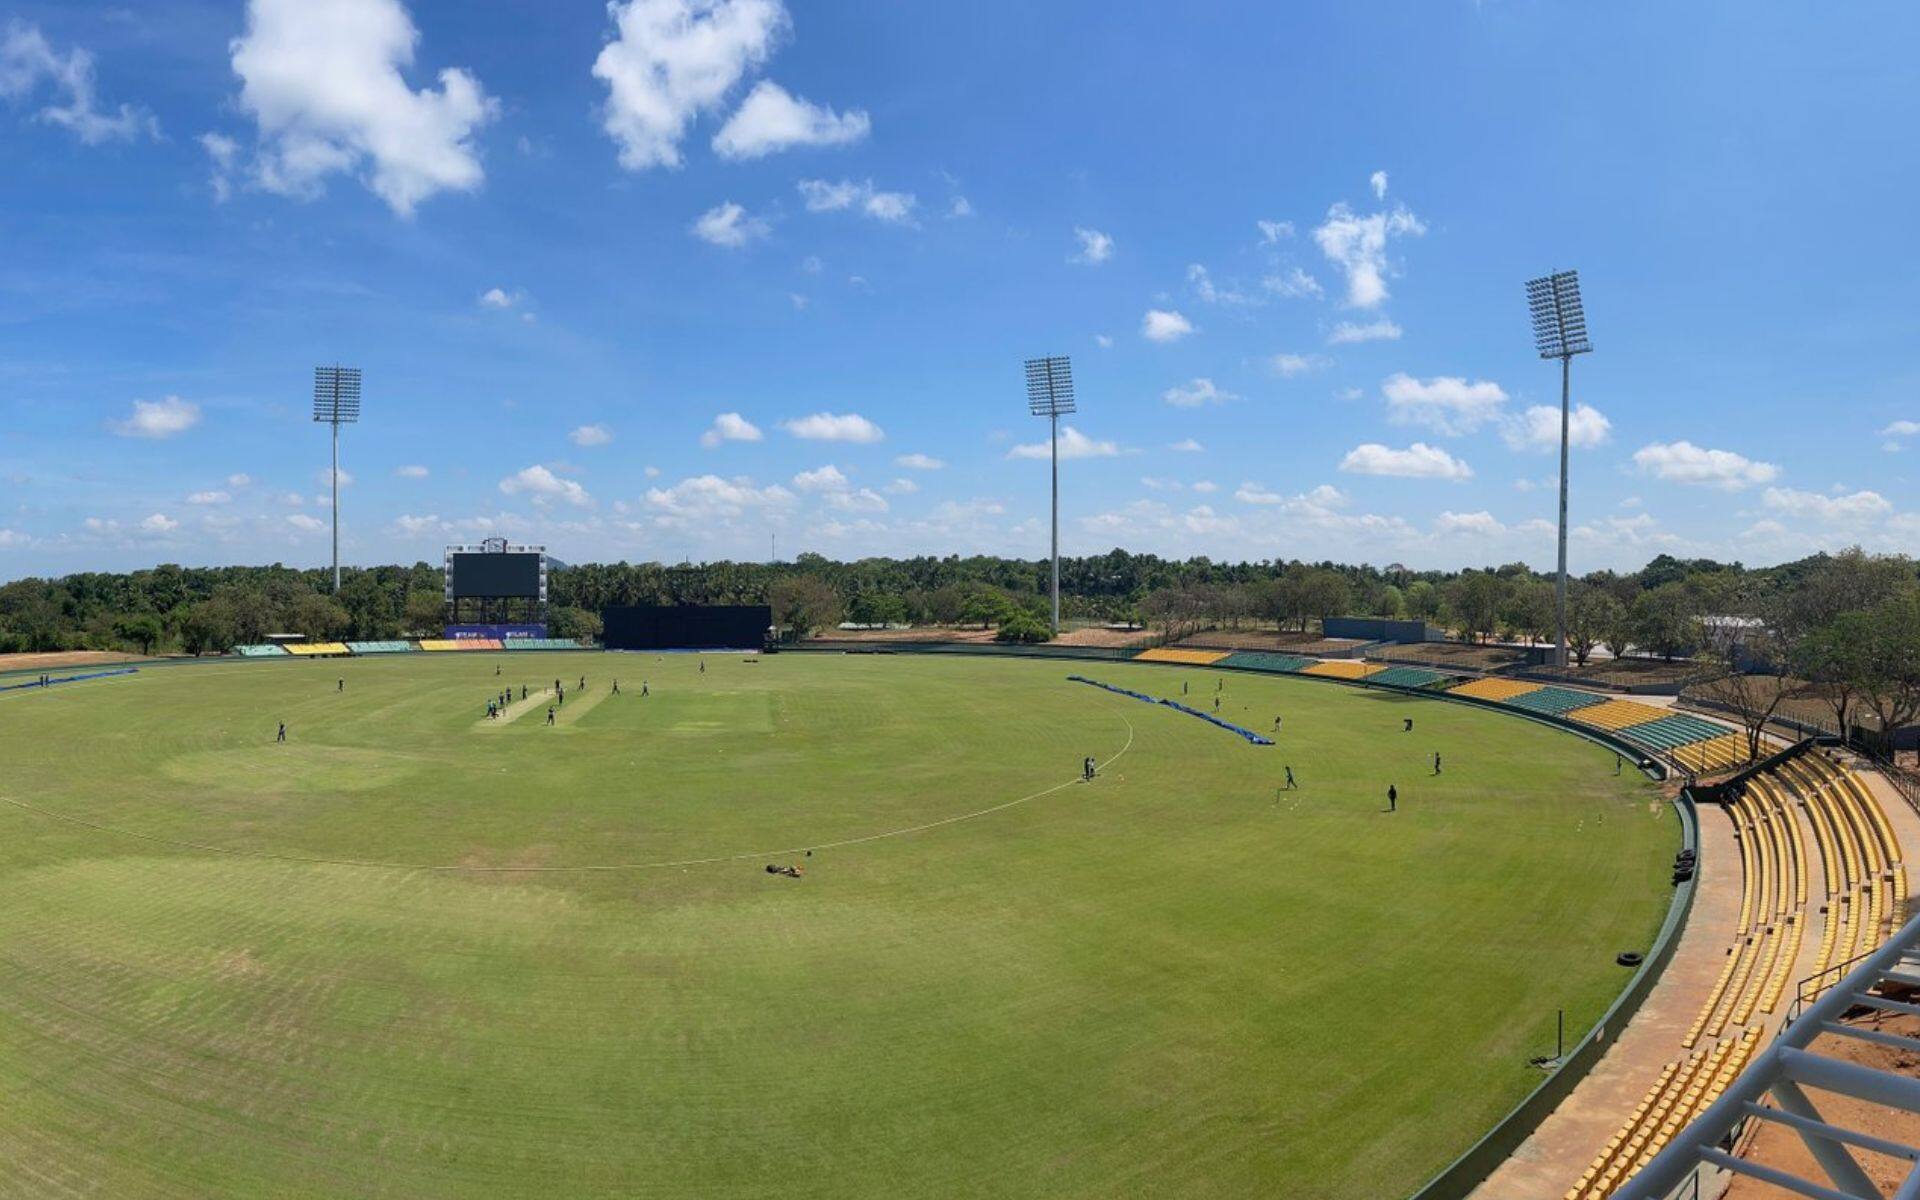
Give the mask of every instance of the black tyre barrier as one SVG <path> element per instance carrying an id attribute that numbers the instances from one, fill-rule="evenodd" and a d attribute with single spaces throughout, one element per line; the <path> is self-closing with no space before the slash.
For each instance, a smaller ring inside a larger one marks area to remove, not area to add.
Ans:
<path id="1" fill-rule="evenodd" d="M 1641 952 L 1633 951 L 1626 951 L 1616 955 L 1616 963 L 1621 966 L 1636 967 L 1644 961 L 1644 956 Z"/>

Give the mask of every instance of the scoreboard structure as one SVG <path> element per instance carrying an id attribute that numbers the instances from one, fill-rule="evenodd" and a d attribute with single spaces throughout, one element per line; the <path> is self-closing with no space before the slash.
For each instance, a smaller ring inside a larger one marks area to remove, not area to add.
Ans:
<path id="1" fill-rule="evenodd" d="M 444 592 L 449 637 L 545 637 L 548 608 L 548 581 L 550 562 L 544 546 L 512 544 L 502 537 L 471 545 L 448 546 L 445 551 Z"/>
<path id="2" fill-rule="evenodd" d="M 770 642 L 772 618 L 769 605 L 707 606 L 677 605 L 608 607 L 602 610 L 603 640 L 607 650 L 762 650 Z"/>

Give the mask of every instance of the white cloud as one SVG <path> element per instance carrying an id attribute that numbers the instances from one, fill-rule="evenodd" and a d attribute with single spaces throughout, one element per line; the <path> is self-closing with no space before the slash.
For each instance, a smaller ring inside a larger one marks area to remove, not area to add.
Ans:
<path id="1" fill-rule="evenodd" d="M 705 211 L 691 226 L 691 232 L 700 239 L 717 246 L 738 249 L 753 240 L 764 238 L 770 233 L 770 225 L 764 219 L 752 216 L 738 203 L 729 201 Z"/>
<path id="2" fill-rule="evenodd" d="M 1315 241 L 1327 259 L 1345 273 L 1347 281 L 1346 305 L 1357 308 L 1375 308 L 1389 296 L 1386 280 L 1388 272 L 1387 248 L 1391 238 L 1418 235 L 1425 233 L 1425 225 L 1404 206 L 1396 206 L 1392 211 L 1360 216 L 1343 203 L 1337 203 L 1329 209 L 1326 221 L 1314 230 Z"/>
<path id="3" fill-rule="evenodd" d="M 242 81 L 240 108 L 255 119 L 260 139 L 251 175 L 258 187 L 302 199 L 318 195 L 328 174 L 366 170 L 366 184 L 399 215 L 410 215 L 420 202 L 443 190 L 472 191 L 485 178 L 474 136 L 499 110 L 475 77 L 458 67 L 440 71 L 438 89 L 411 90 L 401 72 L 412 63 L 420 36 L 401 0 L 249 0 L 246 33 L 231 43 L 231 66 Z"/>
<path id="4" fill-rule="evenodd" d="M 235 473 L 229 475 L 226 480 L 229 487 L 236 488 L 245 488 L 252 483 L 251 477 L 244 473 Z"/>
<path id="5" fill-rule="evenodd" d="M 305 532 L 318 532 L 327 528 L 327 522 L 306 514 L 296 514 L 286 516 L 286 524 Z"/>
<path id="6" fill-rule="evenodd" d="M 856 209 L 868 217 L 888 223 L 911 225 L 918 201 L 912 193 L 879 191 L 870 179 L 862 181 L 842 180 L 838 184 L 812 178 L 796 184 L 808 212 L 826 212 Z"/>
<path id="7" fill-rule="evenodd" d="M 842 511 L 880 513 L 889 511 L 890 506 L 887 500 L 873 489 L 861 488 L 856 490 L 841 490 L 828 492 L 825 498 L 829 507 Z"/>
<path id="8" fill-rule="evenodd" d="M 436 513 L 425 516 L 403 515 L 396 518 L 394 524 L 399 531 L 408 535 L 418 535 L 435 531 L 444 528 L 444 524 Z"/>
<path id="9" fill-rule="evenodd" d="M 1295 228 L 1291 221 L 1275 221 L 1262 219 L 1255 222 L 1260 233 L 1262 244 L 1271 244 L 1294 236 Z"/>
<path id="10" fill-rule="evenodd" d="M 560 477 L 546 466 L 537 464 L 528 467 L 500 481 L 499 490 L 506 495 L 528 494 L 539 504 L 559 499 L 575 506 L 585 506 L 591 503 L 589 495 L 578 482 Z"/>
<path id="11" fill-rule="evenodd" d="M 1190 321 L 1177 311 L 1153 309 L 1144 314 L 1141 327 L 1141 335 L 1152 342 L 1163 343 L 1174 342 L 1194 332 L 1194 328 Z"/>
<path id="12" fill-rule="evenodd" d="M 45 82 L 65 101 L 41 108 L 35 119 L 70 130 L 84 145 L 133 140 L 143 134 L 158 139 L 160 135 L 157 121 L 149 112 L 124 103 L 110 115 L 97 108 L 95 69 L 91 52 L 76 46 L 63 55 L 56 53 L 36 26 L 11 20 L 0 40 L 0 100 L 22 100 Z"/>
<path id="13" fill-rule="evenodd" d="M 1207 268 L 1203 264 L 1196 263 L 1188 265 L 1187 274 L 1188 283 L 1203 303 L 1245 306 L 1257 303 L 1256 299 L 1232 287 L 1222 287 L 1214 283 Z"/>
<path id="14" fill-rule="evenodd" d="M 1058 452 L 1061 460 L 1119 456 L 1122 452 L 1117 443 L 1089 438 L 1071 425 L 1060 428 Z M 1044 442 L 1016 445 L 1009 450 L 1006 457 L 1013 459 L 1049 459 L 1052 452 L 1050 443 Z"/>
<path id="15" fill-rule="evenodd" d="M 187 430 L 199 423 L 202 413 L 197 405 L 172 395 L 157 401 L 134 400 L 131 413 L 126 419 L 110 422 L 110 430 L 119 436 L 151 439 L 162 439 L 174 436 Z"/>
<path id="16" fill-rule="evenodd" d="M 210 176 L 210 185 L 215 201 L 223 203 L 231 197 L 233 176 L 238 164 L 240 145 L 235 139 L 215 132 L 209 132 L 201 135 L 197 140 L 209 156 L 213 164 Z"/>
<path id="17" fill-rule="evenodd" d="M 1339 322 L 1326 337 L 1329 344 L 1336 345 L 1400 339 L 1403 329 L 1390 319 L 1382 318 L 1365 324 L 1350 322 Z"/>
<path id="18" fill-rule="evenodd" d="M 665 524 L 698 526 L 702 522 L 731 520 L 744 514 L 782 508 L 793 503 L 794 495 L 777 484 L 758 489 L 748 478 L 724 479 L 714 474 L 687 478 L 669 488 L 650 488 L 645 495 L 646 504 Z"/>
<path id="19" fill-rule="evenodd" d="M 328 487 L 332 484 L 334 477 L 334 471 L 331 467 L 316 472 L 315 477 L 316 484 L 322 487 Z M 356 479 L 350 472 L 340 468 L 337 472 L 339 487 L 344 488 L 350 487 Z M 326 501 L 322 496 L 321 501 Z"/>
<path id="20" fill-rule="evenodd" d="M 1557 406 L 1537 405 L 1503 423 L 1502 436 L 1510 447 L 1517 451 L 1557 451 L 1560 438 L 1560 411 Z M 1602 413 L 1588 405 L 1581 403 L 1573 405 L 1568 418 L 1568 440 L 1572 448 L 1589 449 L 1604 444 L 1610 437 L 1611 423 Z"/>
<path id="21" fill-rule="evenodd" d="M 1388 189 L 1388 173 L 1383 170 L 1376 170 L 1369 176 L 1369 184 L 1376 200 L 1384 200 Z"/>
<path id="22" fill-rule="evenodd" d="M 714 448 L 727 441 L 756 442 L 763 440 L 763 433 L 759 428 L 736 412 L 726 412 L 716 416 L 710 428 L 701 435 L 700 444 L 707 448 Z"/>
<path id="23" fill-rule="evenodd" d="M 1321 484 L 1306 492 L 1292 495 L 1282 494 L 1262 484 L 1244 481 L 1235 492 L 1235 499 L 1243 503 L 1264 507 L 1275 507 L 1286 514 L 1323 520 L 1335 516 L 1335 511 L 1348 505 L 1348 497 L 1338 489 L 1328 484 Z"/>
<path id="24" fill-rule="evenodd" d="M 146 533 L 156 535 L 163 535 L 178 529 L 178 522 L 164 514 L 156 512 L 139 521 L 139 529 Z"/>
<path id="25" fill-rule="evenodd" d="M 1769 487 L 1762 496 L 1767 508 L 1801 517 L 1809 517 L 1830 522 L 1856 522 L 1892 512 L 1893 505 L 1879 493 L 1867 490 L 1829 495 L 1797 490 Z"/>
<path id="26" fill-rule="evenodd" d="M 515 307 L 523 298 L 518 292 L 510 292 L 498 286 L 489 289 L 478 297 L 478 302 L 481 307 L 499 310 L 506 310 Z"/>
<path id="27" fill-rule="evenodd" d="M 1115 341 L 1110 335 L 1104 334 L 1095 334 L 1093 339 L 1096 345 L 1103 349 L 1111 349 Z"/>
<path id="28" fill-rule="evenodd" d="M 864 139 L 870 131 L 870 118 L 864 110 L 849 110 L 843 114 L 796 97 L 777 84 L 763 79 L 753 88 L 713 140 L 713 149 L 723 158 L 734 160 L 753 159 L 797 146 L 842 146 Z"/>
<path id="29" fill-rule="evenodd" d="M 1187 438 L 1170 444 L 1168 448 L 1176 452 L 1185 453 L 1199 453 L 1204 451 L 1204 445 L 1194 438 Z"/>
<path id="30" fill-rule="evenodd" d="M 915 470 L 938 470 L 944 468 L 946 463 L 942 460 L 924 453 L 915 452 L 898 456 L 894 460 L 896 465 Z"/>
<path id="31" fill-rule="evenodd" d="M 585 448 L 603 446 L 613 441 L 613 434 L 605 425 L 595 423 L 577 427 L 568 434 L 569 439 L 574 445 Z"/>
<path id="32" fill-rule="evenodd" d="M 1889 452 L 1900 452 L 1904 447 L 1904 439 L 1920 435 L 1920 421 L 1903 419 L 1893 421 L 1880 431 L 1880 436 L 1886 439 L 1882 444 L 1882 450 Z"/>
<path id="33" fill-rule="evenodd" d="M 917 493 L 920 489 L 920 485 L 912 479 L 904 478 L 897 478 L 883 487 L 882 492 L 893 495 L 907 495 Z"/>
<path id="34" fill-rule="evenodd" d="M 28 546 L 32 539 L 27 535 L 11 529 L 0 527 L 0 549 L 18 548 Z"/>
<path id="35" fill-rule="evenodd" d="M 1472 477 L 1473 473 L 1468 465 L 1440 448 L 1416 442 L 1405 449 L 1396 449 L 1377 443 L 1365 443 L 1351 450 L 1341 462 L 1340 469 L 1351 473 L 1409 478 L 1440 479 L 1458 481 Z"/>
<path id="36" fill-rule="evenodd" d="M 1211 481 L 1207 480 L 1200 480 L 1191 485 L 1193 491 L 1205 494 L 1210 494 L 1218 490 L 1218 485 Z"/>
<path id="37" fill-rule="evenodd" d="M 1284 298 L 1317 298 L 1325 293 L 1319 281 L 1297 266 L 1291 266 L 1281 273 L 1267 276 L 1262 281 L 1262 286 L 1269 292 Z"/>
<path id="38" fill-rule="evenodd" d="M 394 473 L 397 477 L 411 479 L 428 478 L 429 470 L 425 465 L 404 465 L 396 469 Z"/>
<path id="39" fill-rule="evenodd" d="M 1075 227 L 1073 233 L 1080 247 L 1077 253 L 1070 257 L 1069 261 L 1086 265 L 1096 265 L 1106 262 L 1111 258 L 1114 248 L 1113 238 L 1105 233 L 1091 228 Z"/>
<path id="40" fill-rule="evenodd" d="M 1438 514 L 1433 523 L 1435 532 L 1441 534 L 1468 534 L 1490 536 L 1506 533 L 1507 527 L 1489 512 L 1482 510 L 1468 513 L 1445 511 Z"/>
<path id="41" fill-rule="evenodd" d="M 749 70 L 764 63 L 791 24 L 783 5 L 777 0 L 616 0 L 608 6 L 616 34 L 597 56 L 591 73 L 608 87 L 602 127 L 619 146 L 619 162 L 626 170 L 639 171 L 656 166 L 679 167 L 683 162 L 679 145 L 695 115 L 716 108 Z"/>
<path id="42" fill-rule="evenodd" d="M 1751 460 L 1735 452 L 1703 448 L 1683 440 L 1672 443 L 1652 443 L 1635 452 L 1632 458 L 1641 471 L 1670 482 L 1735 490 L 1758 484 L 1770 483 L 1779 476 L 1779 468 L 1773 464 Z"/>
<path id="43" fill-rule="evenodd" d="M 853 413 L 839 415 L 822 412 L 805 417 L 781 422 L 781 428 L 793 436 L 806 440 L 838 441 L 865 444 L 884 440 L 884 430 L 865 417 Z"/>
<path id="44" fill-rule="evenodd" d="M 1388 402 L 1390 419 L 1397 423 L 1421 425 L 1447 436 L 1469 433 L 1498 416 L 1508 396 L 1495 382 L 1443 376 L 1422 380 L 1397 372 L 1382 383 L 1382 393 Z"/>
<path id="45" fill-rule="evenodd" d="M 947 214 L 950 219 L 960 219 L 974 216 L 974 209 L 967 197 L 963 196 L 955 196 L 950 203 Z"/>
<path id="46" fill-rule="evenodd" d="M 192 493 L 186 497 L 186 503 L 193 505 L 204 506 L 224 505 L 230 503 L 232 499 L 231 493 L 222 490 L 208 490 Z"/>
<path id="47" fill-rule="evenodd" d="M 1295 353 L 1279 353 L 1268 358 L 1268 366 L 1274 372 L 1284 378 L 1291 378 L 1323 368 L 1329 364 L 1328 360 L 1318 355 L 1303 355 Z"/>
<path id="48" fill-rule="evenodd" d="M 839 491 L 847 489 L 850 485 L 847 476 L 831 463 L 816 469 L 800 472 L 794 476 L 792 482 L 796 489 L 804 493 Z"/>
<path id="49" fill-rule="evenodd" d="M 1197 407 L 1209 404 L 1219 404 L 1241 399 L 1238 395 L 1218 388 L 1210 378 L 1196 377 L 1185 385 L 1178 385 L 1167 389 L 1161 395 L 1163 402 L 1178 407 Z"/>

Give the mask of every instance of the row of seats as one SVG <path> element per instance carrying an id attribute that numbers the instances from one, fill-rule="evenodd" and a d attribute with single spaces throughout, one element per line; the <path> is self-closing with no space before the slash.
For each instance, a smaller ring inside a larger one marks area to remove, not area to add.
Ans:
<path id="1" fill-rule="evenodd" d="M 1336 660 L 1321 661 L 1303 669 L 1300 674 L 1351 680 L 1365 679 L 1386 669 L 1379 665 L 1359 660 Z"/>
<path id="2" fill-rule="evenodd" d="M 314 657 L 348 655 L 351 651 L 344 642 L 289 643 L 285 648 L 290 655 L 305 657 Z"/>
<path id="3" fill-rule="evenodd" d="M 307 657 L 409 653 L 415 649 L 415 644 L 404 640 L 321 642 L 276 644 L 246 644 L 233 646 L 233 653 L 242 657 L 255 658 L 292 656 Z M 422 639 L 417 648 L 426 651 L 475 650 L 572 650 L 581 648 L 579 643 L 570 639 L 547 638 L 543 639 Z"/>
<path id="4" fill-rule="evenodd" d="M 1669 715 L 1669 710 L 1634 701 L 1621 699 L 1609 699 L 1600 703 L 1576 710 L 1569 714 L 1571 720 L 1609 731 L 1615 731 L 1661 719 Z"/>
<path id="5" fill-rule="evenodd" d="M 1617 730 L 1623 738 L 1654 752 L 1669 752 L 1682 746 L 1713 739 L 1725 734 L 1726 726 L 1690 714 L 1668 712 L 1658 718 Z"/>
<path id="6" fill-rule="evenodd" d="M 1450 689 L 1450 694 L 1460 695 L 1493 702 L 1503 702 L 1543 689 L 1541 684 L 1497 677 L 1485 677 L 1471 680 Z"/>
<path id="7" fill-rule="evenodd" d="M 1819 919 L 1822 925 L 1812 976 L 1876 949 L 1901 921 L 1909 897 L 1904 862 L 1892 825 L 1864 781 L 1847 767 L 1820 754 L 1806 754 L 1754 777 L 1725 809 L 1734 823 L 1742 870 L 1741 904 L 1727 961 L 1681 1044 L 1688 1056 L 1667 1066 L 1641 1103 L 1567 1196 L 1568 1200 L 1605 1200 L 1733 1078 L 1758 1046 L 1770 1015 L 1777 1013 L 1797 972 L 1809 921 Z M 1731 764 L 1747 754 L 1744 735 L 1724 735 L 1674 752 L 1706 767 Z"/>
<path id="8" fill-rule="evenodd" d="M 1676 747 L 1670 752 L 1670 756 L 1682 769 L 1695 774 L 1731 769 L 1749 760 L 1747 738 L 1742 732 L 1720 734 L 1706 740 Z"/>
<path id="9" fill-rule="evenodd" d="M 1760 1029 L 1750 1028 L 1738 1038 L 1721 1042 L 1710 1051 L 1697 1051 L 1682 1060 L 1667 1066 L 1627 1122 L 1591 1164 L 1578 1183 L 1565 1194 L 1565 1200 L 1606 1200 L 1694 1118 L 1712 1104 L 1742 1071 L 1760 1045 Z"/>
<path id="10" fill-rule="evenodd" d="M 1234 668 L 1276 673 L 1296 673 L 1313 664 L 1315 660 L 1297 655 L 1267 652 L 1236 652 L 1221 660 L 1217 665 Z"/>
<path id="11" fill-rule="evenodd" d="M 1407 688 L 1434 688 L 1451 683 L 1459 677 L 1425 668 L 1391 664 L 1368 678 L 1371 683 Z"/>
<path id="12" fill-rule="evenodd" d="M 1146 650 L 1134 656 L 1136 661 L 1168 663 L 1199 666 L 1213 665 L 1232 656 L 1229 651 L 1184 649 L 1160 647 Z"/>
<path id="13" fill-rule="evenodd" d="M 1548 686 L 1513 696 L 1505 701 L 1510 706 L 1552 715 L 1564 715 L 1575 710 L 1603 703 L 1607 697 L 1598 694 L 1559 687 Z"/>

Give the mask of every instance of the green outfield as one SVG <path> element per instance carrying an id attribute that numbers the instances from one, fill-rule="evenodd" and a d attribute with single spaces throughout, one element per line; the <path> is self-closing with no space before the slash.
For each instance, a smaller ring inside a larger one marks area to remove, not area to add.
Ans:
<path id="1" fill-rule="evenodd" d="M 1464 1149 L 1541 1078 L 1525 1060 L 1552 1049 L 1555 1009 L 1583 1031 L 1627 981 L 1615 952 L 1648 947 L 1665 911 L 1679 822 L 1645 779 L 1615 776 L 1612 751 L 1511 715 L 1317 682 L 1181 668 L 952 657 L 807 655 L 679 657 L 524 652 L 167 667 L 0 700 L 0 1197 L 255 1197 L 1392 1197 L 1406 1194 Z M 1065 681 L 1074 672 L 1207 708 L 1223 679 L 1222 715 L 1265 732 L 1283 714 L 1281 745 L 1259 748 L 1193 717 Z M 549 687 L 558 675 L 570 692 L 551 728 L 543 704 L 490 724 L 483 709 L 499 687 Z M 1087 754 L 1106 764 L 1093 784 L 1073 782 Z M 767 874 L 768 863 L 803 865 L 801 880 Z M 1275 793 L 1289 763 L 1301 789 Z"/>

